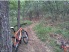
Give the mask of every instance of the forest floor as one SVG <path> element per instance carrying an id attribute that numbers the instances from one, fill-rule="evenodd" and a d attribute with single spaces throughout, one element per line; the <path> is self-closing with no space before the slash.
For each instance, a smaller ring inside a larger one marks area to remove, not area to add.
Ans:
<path id="1" fill-rule="evenodd" d="M 19 47 L 18 52 L 52 52 L 52 50 L 50 50 L 48 46 L 46 46 L 42 41 L 41 42 L 39 38 L 38 40 L 38 37 L 36 35 L 35 30 L 34 32 L 33 27 L 37 24 L 39 23 L 33 22 L 33 24 L 31 24 L 31 25 L 24 28 L 28 33 L 29 35 L 29 40 L 28 44 L 21 44 Z"/>

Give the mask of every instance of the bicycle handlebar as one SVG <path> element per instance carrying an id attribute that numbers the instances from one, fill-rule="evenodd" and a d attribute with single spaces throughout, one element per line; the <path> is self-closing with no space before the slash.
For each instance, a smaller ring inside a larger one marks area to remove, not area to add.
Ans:
<path id="1" fill-rule="evenodd" d="M 22 23 L 24 24 L 20 24 L 20 28 L 22 25 L 26 25 L 28 23 Z M 14 26 L 14 27 L 15 28 L 17 25 Z"/>

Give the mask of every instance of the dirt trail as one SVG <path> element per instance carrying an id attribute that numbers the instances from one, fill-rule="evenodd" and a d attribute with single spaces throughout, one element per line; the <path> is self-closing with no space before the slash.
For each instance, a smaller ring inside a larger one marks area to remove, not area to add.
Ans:
<path id="1" fill-rule="evenodd" d="M 47 46 L 45 46 L 45 44 L 39 40 L 34 31 L 33 32 L 33 27 L 38 23 L 33 23 L 33 24 L 25 28 L 24 29 L 28 32 L 29 36 L 29 42 L 26 46 L 26 44 L 21 44 L 19 47 L 18 52 L 51 52 Z"/>

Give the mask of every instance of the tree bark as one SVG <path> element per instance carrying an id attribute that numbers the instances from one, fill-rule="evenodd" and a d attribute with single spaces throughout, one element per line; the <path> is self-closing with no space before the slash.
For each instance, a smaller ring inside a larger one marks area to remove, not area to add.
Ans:
<path id="1" fill-rule="evenodd" d="M 18 0 L 18 13 L 17 22 L 18 30 L 20 27 L 20 0 Z"/>
<path id="2" fill-rule="evenodd" d="M 32 19 L 32 11 L 29 12 L 29 18 L 31 22 Z"/>
<path id="3" fill-rule="evenodd" d="M 39 19 L 39 13 L 38 4 L 38 0 L 35 7 L 36 17 L 37 18 Z"/>
<path id="4" fill-rule="evenodd" d="M 10 33 L 9 22 L 9 15 L 8 17 L 9 13 L 9 10 L 8 3 L 9 5 L 8 1 L 0 1 L 0 24 L 1 28 L 0 26 L 1 34 L 1 40 L 3 41 L 0 41 L 2 44 L 1 43 L 2 46 L 0 52 L 12 52 L 12 46 Z"/>

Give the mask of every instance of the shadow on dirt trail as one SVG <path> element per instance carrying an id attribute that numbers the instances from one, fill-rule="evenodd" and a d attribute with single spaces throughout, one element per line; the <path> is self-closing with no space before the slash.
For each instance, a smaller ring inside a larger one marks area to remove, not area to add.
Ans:
<path id="1" fill-rule="evenodd" d="M 34 23 L 29 26 L 24 28 L 28 33 L 29 35 L 29 42 L 26 46 L 26 44 L 21 44 L 19 47 L 18 52 L 53 52 L 51 51 L 50 51 L 48 47 L 47 46 L 46 47 L 44 43 L 39 40 L 34 31 L 33 28 L 37 23 Z"/>

